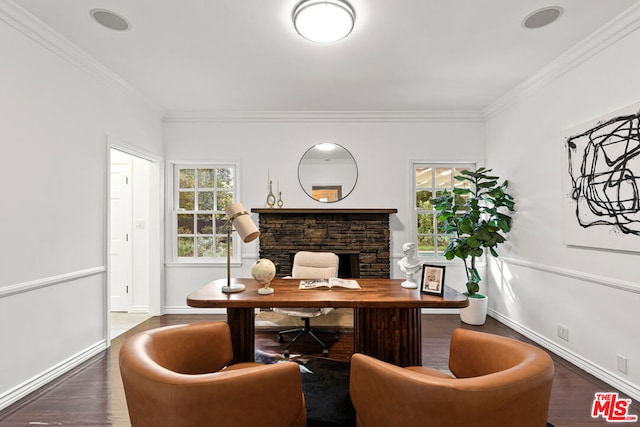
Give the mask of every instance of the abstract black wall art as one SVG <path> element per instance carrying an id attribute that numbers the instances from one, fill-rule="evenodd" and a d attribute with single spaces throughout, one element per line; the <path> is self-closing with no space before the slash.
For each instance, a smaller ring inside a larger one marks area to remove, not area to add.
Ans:
<path id="1" fill-rule="evenodd" d="M 621 250 L 640 251 L 640 106 L 636 105 L 611 114 L 600 120 L 595 120 L 567 131 L 565 141 L 565 159 L 563 175 L 564 204 L 564 243 L 568 245 L 587 246 Z"/>

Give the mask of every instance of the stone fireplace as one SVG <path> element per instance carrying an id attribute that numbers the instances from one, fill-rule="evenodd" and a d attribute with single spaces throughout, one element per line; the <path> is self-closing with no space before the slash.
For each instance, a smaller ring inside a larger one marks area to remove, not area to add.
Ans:
<path id="1" fill-rule="evenodd" d="M 260 258 L 267 258 L 275 263 L 278 277 L 290 275 L 293 256 L 297 251 L 327 251 L 336 253 L 340 259 L 339 277 L 390 278 L 390 238 L 389 215 L 397 212 L 397 209 L 251 209 L 259 215 L 260 240 L 259 251 Z"/>

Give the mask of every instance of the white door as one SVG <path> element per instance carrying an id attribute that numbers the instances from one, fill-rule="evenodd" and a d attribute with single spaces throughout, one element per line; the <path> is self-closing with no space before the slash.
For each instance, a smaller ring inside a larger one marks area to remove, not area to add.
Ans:
<path id="1" fill-rule="evenodd" d="M 131 306 L 132 264 L 131 232 L 132 214 L 131 185 L 131 173 L 132 167 L 131 159 L 113 156 L 117 158 L 111 163 L 111 204 L 110 231 L 111 235 L 110 272 L 111 311 L 121 311 L 128 312 Z"/>

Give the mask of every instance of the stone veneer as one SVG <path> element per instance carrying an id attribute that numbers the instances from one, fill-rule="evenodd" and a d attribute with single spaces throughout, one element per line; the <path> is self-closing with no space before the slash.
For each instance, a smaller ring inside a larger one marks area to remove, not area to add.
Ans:
<path id="1" fill-rule="evenodd" d="M 272 260 L 276 266 L 278 277 L 290 275 L 291 271 L 293 254 L 298 251 L 328 251 L 337 253 L 341 258 L 341 264 L 350 258 L 357 261 L 355 277 L 368 278 L 390 278 L 390 238 L 389 215 L 398 211 L 394 209 L 277 209 L 253 209 L 251 211 L 259 214 L 260 243 L 258 256 Z"/>

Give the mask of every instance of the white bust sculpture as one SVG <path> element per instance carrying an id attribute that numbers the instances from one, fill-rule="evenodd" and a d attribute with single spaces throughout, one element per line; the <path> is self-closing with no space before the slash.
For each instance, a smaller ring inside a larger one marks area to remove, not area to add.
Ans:
<path id="1" fill-rule="evenodd" d="M 403 245 L 403 249 L 404 257 L 398 261 L 399 268 L 406 274 L 406 280 L 401 285 L 402 287 L 411 289 L 419 287 L 413 279 L 414 274 L 420 270 L 422 266 L 421 261 L 417 258 L 416 243 L 412 242 L 408 242 Z"/>

